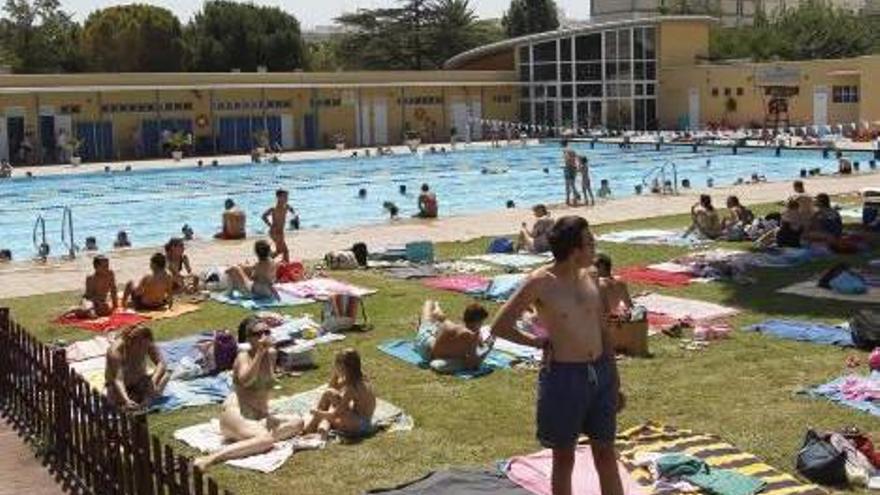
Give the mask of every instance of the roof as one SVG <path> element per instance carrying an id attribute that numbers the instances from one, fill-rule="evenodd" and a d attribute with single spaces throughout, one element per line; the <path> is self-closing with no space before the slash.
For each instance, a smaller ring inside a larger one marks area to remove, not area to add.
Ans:
<path id="1" fill-rule="evenodd" d="M 664 22 L 691 22 L 698 21 L 710 23 L 717 23 L 718 19 L 708 16 L 657 16 L 653 17 L 596 23 L 591 23 L 550 31 L 513 38 L 475 48 L 459 54 L 451 58 L 444 63 L 444 69 L 454 69 L 468 62 L 504 51 L 510 50 L 522 44 L 531 43 L 605 30 L 635 26 L 655 25 Z"/>

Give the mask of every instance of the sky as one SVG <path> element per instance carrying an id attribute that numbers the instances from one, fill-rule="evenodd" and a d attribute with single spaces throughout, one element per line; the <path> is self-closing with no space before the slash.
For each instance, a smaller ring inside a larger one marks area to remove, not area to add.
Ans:
<path id="1" fill-rule="evenodd" d="M 277 6 L 294 14 L 304 28 L 331 24 L 333 18 L 344 12 L 364 8 L 387 6 L 395 4 L 395 0 L 253 0 L 256 4 Z M 72 13 L 76 19 L 82 21 L 94 10 L 105 7 L 136 2 L 127 0 L 61 0 L 62 7 L 68 12 Z M 143 0 L 138 3 L 148 3 L 167 8 L 172 11 L 185 22 L 200 8 L 202 2 L 190 0 Z M 469 0 L 472 6 L 480 17 L 485 18 L 499 17 L 508 7 L 511 0 Z M 589 14 L 589 0 L 556 0 L 558 5 L 563 9 L 567 17 L 584 20 Z"/>

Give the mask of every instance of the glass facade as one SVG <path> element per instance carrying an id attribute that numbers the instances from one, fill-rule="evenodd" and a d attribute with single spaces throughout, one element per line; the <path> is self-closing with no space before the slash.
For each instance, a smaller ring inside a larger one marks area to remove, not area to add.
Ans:
<path id="1" fill-rule="evenodd" d="M 630 27 L 561 37 L 556 39 L 525 44 L 518 47 L 518 69 L 522 83 L 520 116 L 523 122 L 539 125 L 591 128 L 601 126 L 613 129 L 653 130 L 657 128 L 656 111 L 657 76 L 656 45 L 656 28 L 649 27 Z"/>

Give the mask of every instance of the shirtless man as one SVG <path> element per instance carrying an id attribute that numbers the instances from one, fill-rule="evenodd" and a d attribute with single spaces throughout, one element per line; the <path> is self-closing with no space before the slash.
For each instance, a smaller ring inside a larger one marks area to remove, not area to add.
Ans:
<path id="1" fill-rule="evenodd" d="M 155 344 L 152 332 L 148 327 L 138 325 L 122 330 L 107 352 L 105 378 L 107 397 L 118 407 L 129 410 L 137 410 L 147 408 L 153 399 L 159 397 L 170 378 L 164 361 L 158 348 Z M 147 357 L 153 362 L 155 368 L 152 374 L 147 373 Z"/>
<path id="2" fill-rule="evenodd" d="M 579 171 L 581 175 L 581 191 L 586 207 L 588 196 L 590 201 L 590 205 L 595 206 L 595 199 L 591 185 L 590 172 L 588 158 L 585 156 L 581 156 L 577 158 Z"/>
<path id="3" fill-rule="evenodd" d="M 93 260 L 94 273 L 86 277 L 85 290 L 80 306 L 70 311 L 78 318 L 87 319 L 109 316 L 118 308 L 118 295 L 114 273 L 110 268 L 110 263 L 108 257 L 101 255 L 96 255 Z"/>
<path id="4" fill-rule="evenodd" d="M 554 495 L 570 495 L 576 448 L 579 435 L 585 432 L 590 438 L 595 467 L 599 476 L 602 495 L 619 495 L 623 493 L 614 445 L 616 430 L 616 414 L 624 405 L 624 397 L 620 391 L 612 340 L 609 333 L 608 306 L 596 281 L 588 271 L 595 254 L 595 241 L 586 220 L 575 215 L 559 218 L 550 234 L 549 241 L 555 261 L 553 265 L 536 269 L 501 310 L 492 327 L 492 335 L 545 350 L 545 364 L 539 375 L 537 407 L 537 438 L 545 447 L 553 449 L 552 487 Z M 531 305 L 536 307 L 541 322 L 548 332 L 548 337 L 539 337 L 516 330 L 516 321 Z"/>
<path id="5" fill-rule="evenodd" d="M 167 263 L 165 255 L 161 253 L 154 253 L 150 259 L 151 274 L 144 276 L 136 286 L 134 281 L 129 281 L 124 290 L 122 302 L 123 307 L 128 307 L 130 300 L 132 309 L 149 311 L 161 309 L 171 309 L 173 304 L 174 278 L 166 271 Z"/>
<path id="6" fill-rule="evenodd" d="M 610 258 L 607 254 L 597 254 L 594 264 L 598 278 L 600 288 L 603 292 L 606 299 L 611 316 L 619 317 L 623 319 L 628 320 L 634 305 L 629 292 L 627 284 L 612 275 L 612 262 Z"/>
<path id="7" fill-rule="evenodd" d="M 290 255 L 288 247 L 286 243 L 284 232 L 287 224 L 287 216 L 288 212 L 296 216 L 295 210 L 288 204 L 289 194 L 286 190 L 280 189 L 276 191 L 276 205 L 268 209 L 262 216 L 263 220 L 269 228 L 269 235 L 275 245 L 275 251 L 272 257 L 282 256 L 283 263 L 290 263 Z"/>
<path id="8" fill-rule="evenodd" d="M 577 204 L 577 197 L 578 195 L 575 183 L 578 167 L 578 158 L 574 150 L 569 147 L 567 140 L 562 140 L 564 164 L 564 173 L 566 197 L 566 204 L 572 206 Z M 574 202 L 572 202 L 572 196 L 574 196 Z"/>
<path id="9" fill-rule="evenodd" d="M 480 354 L 481 341 L 480 332 L 483 323 L 488 317 L 488 312 L 480 305 L 475 303 L 466 308 L 463 315 L 463 325 L 455 323 L 448 319 L 436 301 L 428 300 L 424 304 L 421 316 L 421 322 L 416 342 L 416 349 L 425 361 L 429 362 L 435 359 L 454 360 L 460 361 L 465 369 L 475 369 L 479 367 L 485 357 L 486 353 Z"/>
<path id="10" fill-rule="evenodd" d="M 805 226 L 809 225 L 812 219 L 815 209 L 813 197 L 806 193 L 803 181 L 797 180 L 793 182 L 794 194 L 789 198 L 795 200 L 798 204 L 798 210 L 800 218 L 800 224 Z"/>
<path id="11" fill-rule="evenodd" d="M 246 214 L 239 208 L 236 205 L 232 199 L 225 200 L 225 210 L 222 216 L 222 231 L 215 235 L 215 239 L 232 240 L 246 239 Z"/>

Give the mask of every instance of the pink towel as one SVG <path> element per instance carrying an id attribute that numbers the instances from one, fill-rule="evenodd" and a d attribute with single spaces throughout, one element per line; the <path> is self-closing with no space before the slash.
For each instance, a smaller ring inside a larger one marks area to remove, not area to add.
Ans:
<path id="1" fill-rule="evenodd" d="M 315 299 L 319 300 L 326 299 L 333 294 L 341 294 L 362 297 L 375 293 L 375 290 L 367 289 L 349 284 L 330 278 L 315 278 L 311 279 L 292 283 L 281 283 L 275 285 L 276 290 L 295 297 L 305 299 Z"/>
<path id="2" fill-rule="evenodd" d="M 551 495 L 552 451 L 548 449 L 527 456 L 511 458 L 507 472 L 507 477 L 525 489 L 537 495 Z M 573 495 L 596 495 L 601 493 L 598 475 L 594 466 L 591 450 L 589 446 L 584 445 L 577 447 L 575 465 L 572 480 Z M 645 492 L 636 482 L 622 464 L 618 463 L 624 494 L 629 495 L 641 495 Z"/>
<path id="3" fill-rule="evenodd" d="M 692 274 L 686 273 L 675 273 L 643 267 L 634 266 L 622 268 L 617 271 L 618 278 L 626 282 L 655 285 L 666 287 L 681 287 L 690 284 L 693 278 Z"/>
<path id="4" fill-rule="evenodd" d="M 477 275 L 463 274 L 461 275 L 456 275 L 431 278 L 423 280 L 423 284 L 428 287 L 435 289 L 466 293 L 479 293 L 487 290 L 490 283 L 489 279 Z"/>

